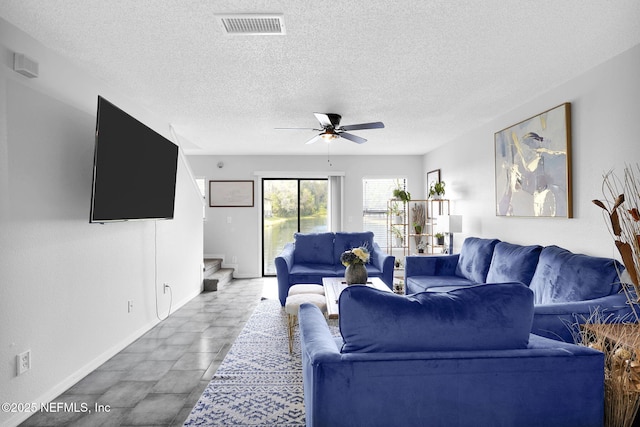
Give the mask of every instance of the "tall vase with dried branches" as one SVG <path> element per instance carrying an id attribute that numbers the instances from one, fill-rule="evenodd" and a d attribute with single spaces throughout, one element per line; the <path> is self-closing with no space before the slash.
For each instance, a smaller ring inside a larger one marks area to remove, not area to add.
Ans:
<path id="1" fill-rule="evenodd" d="M 622 324 L 604 324 L 601 313 L 595 312 L 587 320 L 588 328 L 581 328 L 579 343 L 604 352 L 605 379 L 604 425 L 608 427 L 631 427 L 633 424 L 640 405 L 640 365 L 637 360 L 634 350 L 640 346 L 640 337 L 634 330 Z"/>
<path id="2" fill-rule="evenodd" d="M 625 287 L 626 294 L 633 308 L 639 302 L 640 290 L 640 200 L 640 165 L 631 166 L 625 166 L 623 178 L 620 178 L 611 171 L 604 175 L 603 186 L 604 201 L 593 199 L 593 203 L 603 209 L 605 214 L 605 220 L 633 285 L 633 292 Z M 635 321 L 639 320 L 637 313 Z"/>
<path id="3" fill-rule="evenodd" d="M 597 348 L 605 353 L 605 426 L 627 427 L 633 424 L 640 405 L 640 354 L 635 353 L 640 346 L 640 331 L 638 311 L 640 288 L 640 165 L 626 165 L 621 179 L 611 170 L 603 176 L 603 190 L 604 200 L 593 200 L 593 203 L 602 208 L 606 223 L 621 257 L 632 284 L 621 283 L 636 322 L 632 327 L 608 328 L 607 333 L 598 333 L 598 324 L 602 320 L 597 318 L 586 319 L 595 327 L 582 329 L 580 340 L 583 344 Z"/>
<path id="4" fill-rule="evenodd" d="M 412 213 L 412 218 L 414 230 L 416 233 L 414 237 L 415 243 L 417 247 L 421 241 L 423 236 L 421 234 L 425 231 L 426 217 L 425 208 L 424 204 L 420 203 L 416 203 L 411 209 Z"/>

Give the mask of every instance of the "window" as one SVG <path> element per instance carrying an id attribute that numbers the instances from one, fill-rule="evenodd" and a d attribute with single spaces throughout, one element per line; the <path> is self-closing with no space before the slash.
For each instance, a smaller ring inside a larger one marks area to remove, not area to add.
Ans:
<path id="1" fill-rule="evenodd" d="M 387 201 L 393 197 L 393 190 L 399 187 L 406 190 L 406 179 L 402 178 L 383 178 L 379 179 L 363 178 L 363 230 L 374 232 L 374 240 L 383 248 L 387 247 Z"/>
<path id="2" fill-rule="evenodd" d="M 295 232 L 310 233 L 324 232 L 328 230 L 328 216 L 327 212 L 328 200 L 328 179 L 271 179 L 263 178 L 263 276 L 276 275 L 275 258 L 282 250 L 285 244 L 292 241 Z"/>

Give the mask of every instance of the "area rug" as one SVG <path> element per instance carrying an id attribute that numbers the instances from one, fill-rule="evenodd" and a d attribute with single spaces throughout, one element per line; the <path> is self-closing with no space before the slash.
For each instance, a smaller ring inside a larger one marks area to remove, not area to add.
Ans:
<path id="1" fill-rule="evenodd" d="M 184 424 L 184 426 L 284 426 L 296 427 L 305 425 L 303 394 L 302 372 L 298 331 L 296 327 L 293 355 L 288 352 L 287 319 L 286 314 L 278 301 L 266 299 L 260 302 L 218 369 Z M 337 326 L 333 323 L 331 327 L 334 334 L 338 333 Z"/>

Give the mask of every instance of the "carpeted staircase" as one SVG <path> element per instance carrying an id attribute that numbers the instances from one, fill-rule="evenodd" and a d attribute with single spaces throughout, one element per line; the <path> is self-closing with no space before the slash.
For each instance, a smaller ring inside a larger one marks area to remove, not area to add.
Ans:
<path id="1" fill-rule="evenodd" d="M 212 258 L 210 259 L 204 259 L 204 266 L 203 279 L 204 291 L 217 291 L 232 280 L 234 269 L 230 268 L 222 268 L 222 259 Z"/>

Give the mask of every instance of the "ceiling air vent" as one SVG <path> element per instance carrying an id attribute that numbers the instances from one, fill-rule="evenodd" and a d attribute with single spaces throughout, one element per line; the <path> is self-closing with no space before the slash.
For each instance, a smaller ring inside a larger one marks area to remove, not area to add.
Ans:
<path id="1" fill-rule="evenodd" d="M 226 34 L 233 35 L 281 35 L 285 34 L 285 28 L 283 15 L 275 14 L 230 14 L 228 15 L 217 15 Z"/>

